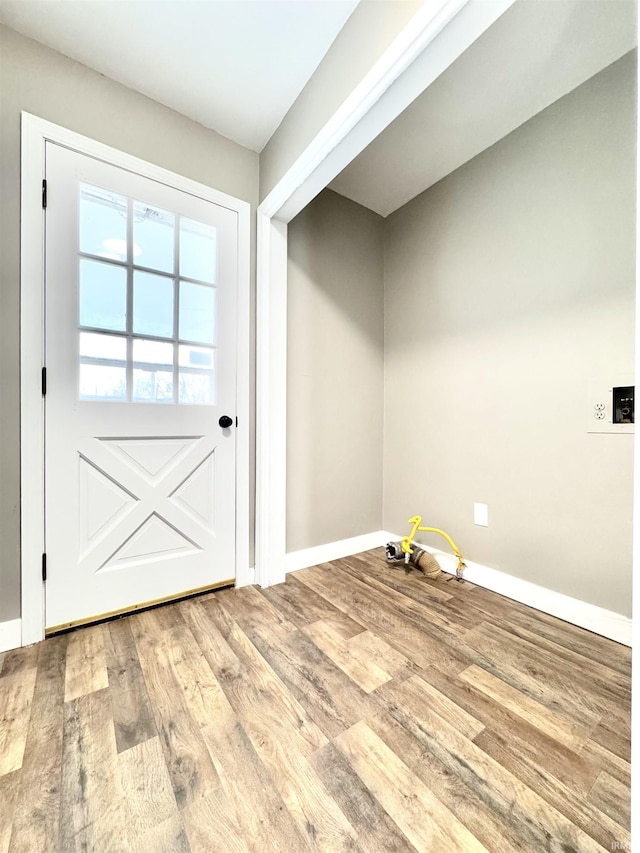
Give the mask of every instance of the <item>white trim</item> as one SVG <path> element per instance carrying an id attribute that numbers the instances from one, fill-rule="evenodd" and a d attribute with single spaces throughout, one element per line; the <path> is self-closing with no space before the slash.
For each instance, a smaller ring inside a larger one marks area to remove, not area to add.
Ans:
<path id="1" fill-rule="evenodd" d="M 459 3 L 458 12 L 450 4 L 446 13 L 454 13 L 445 28 L 443 19 L 439 15 L 433 29 L 428 25 L 420 37 L 411 41 L 409 51 L 412 55 L 423 41 L 429 49 L 423 49 L 400 76 L 395 77 L 385 90 L 339 144 L 329 150 L 330 137 L 323 152 L 316 151 L 310 164 L 314 169 L 312 179 L 301 184 L 282 205 L 277 214 L 280 219 L 288 222 L 296 215 L 326 186 L 398 116 L 450 66 L 453 60 L 459 56 L 516 1 L 514 0 L 482 0 L 482 2 Z M 357 111 L 348 112 L 343 105 L 326 127 L 338 135 L 352 123 Z M 336 117 L 345 119 L 342 128 L 332 128 Z M 426 4 L 420 12 L 425 15 Z M 352 94 L 346 103 L 351 103 Z M 399 70 L 394 68 L 392 76 Z"/>
<path id="2" fill-rule="evenodd" d="M 0 653 L 20 647 L 22 635 L 21 619 L 15 619 L 10 621 L 0 622 Z"/>
<path id="3" fill-rule="evenodd" d="M 44 589 L 41 577 L 41 556 L 44 550 L 44 403 L 41 393 L 41 370 L 44 363 L 44 218 L 41 202 L 41 188 L 44 175 L 44 145 L 35 126 L 23 114 L 21 148 L 21 271 L 20 318 L 21 354 L 20 358 L 21 412 L 21 645 L 28 645 L 44 637 Z"/>
<path id="4" fill-rule="evenodd" d="M 257 270 L 256 411 L 256 535 L 255 548 L 256 582 L 264 587 L 284 581 L 285 576 L 284 558 L 286 546 L 286 498 L 287 302 L 287 225 L 275 219 L 270 219 L 258 210 L 257 228 L 258 264 Z"/>
<path id="5" fill-rule="evenodd" d="M 380 530 L 374 532 L 309 548 L 287 553 L 285 559 L 285 569 L 286 573 L 336 560 L 386 545 L 389 541 L 393 541 L 393 536 L 386 531 Z"/>
<path id="6" fill-rule="evenodd" d="M 410 66 L 441 31 L 470 0 L 445 0 L 434 13 L 433 3 L 425 3 L 353 90 L 300 156 L 261 203 L 260 208 L 266 216 L 274 216 L 290 198 L 292 191 L 301 186 L 330 153 L 342 142 L 389 88 Z"/>
<path id="7" fill-rule="evenodd" d="M 258 209 L 256 351 L 256 582 L 265 586 L 284 580 L 286 529 L 286 319 L 287 257 L 286 232 L 281 229 L 353 159 L 419 94 L 418 79 L 424 88 L 457 57 L 512 4 L 515 0 L 493 0 L 467 5 L 466 0 L 443 0 L 435 10 L 433 1 L 424 4 L 262 202 Z M 440 32 L 436 48 L 449 31 L 441 32 L 455 17 L 456 32 L 438 51 L 437 68 L 415 75 L 397 98 L 398 86 L 404 82 L 418 57 L 426 56 L 425 49 Z"/>
<path id="8" fill-rule="evenodd" d="M 628 617 L 549 589 L 480 564 L 465 560 L 464 578 L 471 583 L 500 594 L 506 597 L 627 646 L 632 646 L 632 620 Z M 434 555 L 443 571 L 455 575 L 458 560 L 454 555 L 417 542 L 416 545 Z M 391 541 L 398 541 L 403 537 L 392 537 Z"/>
<path id="9" fill-rule="evenodd" d="M 255 584 L 255 566 L 248 566 L 242 577 L 237 576 L 235 585 L 237 589 L 238 588 Z"/>
<path id="10" fill-rule="evenodd" d="M 635 616 L 633 631 L 634 665 L 638 663 L 637 651 L 640 647 L 640 558 L 640 431 L 636 431 L 634 437 L 634 495 L 632 524 L 633 534 L 632 557 L 632 612 Z M 631 718 L 631 843 L 633 849 L 640 849 L 640 800 L 640 681 L 636 667 L 632 675 Z M 635 298 L 635 376 L 640 378 L 640 346 L 638 342 L 638 332 L 640 328 L 640 265 L 637 261 L 640 257 L 640 224 L 636 217 L 636 275 Z M 636 211 L 640 210 L 640 170 L 636 169 Z M 640 149 L 640 123 L 636 122 L 636 163 Z M 640 114 L 640 87 L 636 86 L 636 116 Z M 640 18 L 637 23 L 640 36 Z M 638 74 L 636 57 L 636 79 Z"/>
<path id="11" fill-rule="evenodd" d="M 250 435 L 251 431 L 250 412 L 250 311 L 251 289 L 251 262 L 250 258 L 251 210 L 249 204 L 238 200 L 238 276 L 236 394 L 236 410 L 238 421 L 236 432 L 236 587 L 254 584 L 255 572 L 249 564 L 250 540 L 250 503 L 252 499 L 250 492 Z"/>
<path id="12" fill-rule="evenodd" d="M 249 315 L 250 291 L 250 205 L 246 202 L 22 111 L 21 236 L 21 518 L 22 646 L 44 638 L 44 595 L 41 577 L 41 555 L 44 549 L 44 406 L 41 394 L 41 368 L 44 362 L 44 251 L 33 251 L 34 246 L 44 248 L 44 217 L 41 205 L 41 184 L 45 174 L 45 142 L 50 141 L 235 211 L 239 222 L 238 259 L 238 323 L 237 402 L 236 534 L 236 580 L 239 586 L 253 582 L 253 573 L 249 568 L 249 457 L 250 411 L 249 398 L 250 332 Z"/>
<path id="13" fill-rule="evenodd" d="M 465 560 L 464 578 L 471 583 L 502 595 L 508 598 L 625 645 L 632 646 L 632 620 L 622 615 L 554 591 L 477 563 Z M 403 537 L 384 530 L 380 530 L 368 534 L 288 553 L 285 559 L 286 573 L 355 555 L 383 546 L 390 542 L 399 542 Z M 453 554 L 416 542 L 419 547 L 433 555 L 444 572 L 455 575 L 458 560 Z"/>

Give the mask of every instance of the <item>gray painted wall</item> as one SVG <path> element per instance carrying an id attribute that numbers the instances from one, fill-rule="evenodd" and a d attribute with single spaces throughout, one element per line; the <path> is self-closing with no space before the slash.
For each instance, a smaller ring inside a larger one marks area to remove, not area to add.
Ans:
<path id="1" fill-rule="evenodd" d="M 383 278 L 383 220 L 378 215 L 330 191 L 325 191 L 289 224 L 288 305 L 287 519 L 287 552 L 380 530 L 382 517 Z"/>
<path id="2" fill-rule="evenodd" d="M 19 526 L 19 347 L 20 111 L 24 110 L 250 202 L 255 208 L 258 196 L 258 155 L 99 74 L 4 27 L 0 27 L 0 78 L 2 82 L 0 97 L 0 255 L 2 259 L 0 297 L 0 482 L 0 622 L 20 617 Z"/>
<path id="3" fill-rule="evenodd" d="M 407 519 L 416 513 L 450 533 L 469 559 L 628 616 L 631 608 L 632 436 L 588 435 L 587 383 L 592 375 L 633 369 L 635 258 L 635 55 L 630 53 L 385 220 L 385 391 L 384 528 L 400 533 L 408 531 Z M 473 525 L 473 502 L 489 503 L 489 528 Z M 424 540 L 446 549 L 442 539 Z"/>

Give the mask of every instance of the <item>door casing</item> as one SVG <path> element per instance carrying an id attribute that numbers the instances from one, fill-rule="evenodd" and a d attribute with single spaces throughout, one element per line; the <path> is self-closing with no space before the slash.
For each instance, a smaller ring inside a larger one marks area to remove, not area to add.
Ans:
<path id="1" fill-rule="evenodd" d="M 45 545 L 44 464 L 45 460 L 44 399 L 42 392 L 42 368 L 44 364 L 44 269 L 45 213 L 42 206 L 42 182 L 45 176 L 45 142 L 50 141 L 230 209 L 238 213 L 237 376 L 236 383 L 238 427 L 236 433 L 236 586 L 254 583 L 253 570 L 249 565 L 249 519 L 250 515 L 249 464 L 250 407 L 249 403 L 250 207 L 248 203 L 27 113 L 22 112 L 21 242 L 21 572 L 22 646 L 43 640 L 45 623 L 42 561 Z"/>

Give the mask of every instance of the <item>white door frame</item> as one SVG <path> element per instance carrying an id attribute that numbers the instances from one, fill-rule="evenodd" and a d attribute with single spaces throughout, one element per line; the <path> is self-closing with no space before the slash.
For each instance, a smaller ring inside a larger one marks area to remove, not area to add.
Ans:
<path id="1" fill-rule="evenodd" d="M 45 626 L 44 587 L 42 580 L 42 555 L 44 551 L 44 475 L 45 453 L 44 402 L 41 385 L 41 373 L 44 362 L 44 262 L 45 218 L 42 206 L 42 182 L 45 176 L 45 142 L 50 141 L 230 209 L 238 214 L 239 229 L 238 240 L 237 405 L 238 426 L 236 432 L 236 586 L 253 583 L 253 572 L 249 565 L 249 453 L 250 416 L 249 397 L 250 204 L 27 113 L 22 112 L 21 239 L 21 577 L 22 646 L 43 639 Z"/>
<path id="2" fill-rule="evenodd" d="M 514 0 L 484 0 L 480 2 L 465 0 L 431 0 L 423 5 L 259 206 L 257 231 L 256 508 L 255 581 L 264 587 L 285 581 L 286 528 L 287 256 L 287 224 L 320 192 L 434 80 L 513 4 Z M 439 40 L 432 51 L 426 49 L 439 34 Z"/>

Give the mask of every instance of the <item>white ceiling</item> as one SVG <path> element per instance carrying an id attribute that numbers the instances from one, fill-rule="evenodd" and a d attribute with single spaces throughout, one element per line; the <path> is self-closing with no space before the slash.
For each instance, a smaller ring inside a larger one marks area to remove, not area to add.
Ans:
<path id="1" fill-rule="evenodd" d="M 255 151 L 261 151 L 327 51 L 359 0 L 0 0 L 0 22 L 169 107 Z"/>
<path id="2" fill-rule="evenodd" d="M 256 151 L 261 151 L 360 0 L 0 0 L 0 22 L 49 46 Z M 636 0 L 519 0 L 329 185 L 332 189 L 381 214 L 386 216 L 491 145 L 636 46 Z"/>
<path id="3" fill-rule="evenodd" d="M 329 185 L 333 190 L 381 214 L 386 216 L 524 123 L 524 122 L 632 49 L 637 43 L 635 0 L 519 0 L 499 19 Z"/>

